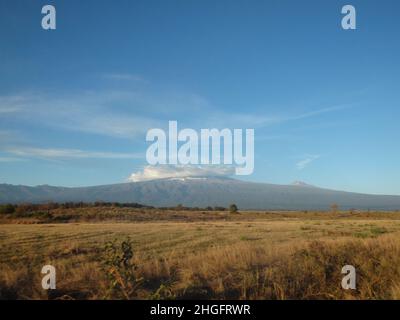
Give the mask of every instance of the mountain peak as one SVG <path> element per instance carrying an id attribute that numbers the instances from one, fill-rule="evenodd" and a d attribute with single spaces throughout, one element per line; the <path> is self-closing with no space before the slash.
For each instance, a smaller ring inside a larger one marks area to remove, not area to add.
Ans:
<path id="1" fill-rule="evenodd" d="M 302 181 L 295 181 L 290 184 L 294 186 L 309 187 L 315 187 L 315 186 L 308 184 Z"/>

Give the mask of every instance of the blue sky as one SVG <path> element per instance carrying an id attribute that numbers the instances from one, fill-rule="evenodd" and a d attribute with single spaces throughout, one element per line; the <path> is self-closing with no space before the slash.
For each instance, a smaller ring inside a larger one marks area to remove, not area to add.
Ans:
<path id="1" fill-rule="evenodd" d="M 0 183 L 35 185 L 44 184 L 71 186 L 93 185 L 124 182 L 133 172 L 141 171 L 145 165 L 146 133 L 149 128 L 167 127 L 169 120 L 177 120 L 179 128 L 255 128 L 255 172 L 245 180 L 285 184 L 297 180 L 328 188 L 371 193 L 400 194 L 400 154 L 399 147 L 400 73 L 399 56 L 400 4 L 397 0 L 329 1 L 200 1 L 196 0 L 178 1 L 38 1 L 2 0 L 0 8 Z M 41 7 L 52 3 L 57 9 L 57 30 L 47 32 L 41 28 Z M 357 30 L 344 31 L 341 27 L 341 6 L 351 3 L 357 9 Z"/>

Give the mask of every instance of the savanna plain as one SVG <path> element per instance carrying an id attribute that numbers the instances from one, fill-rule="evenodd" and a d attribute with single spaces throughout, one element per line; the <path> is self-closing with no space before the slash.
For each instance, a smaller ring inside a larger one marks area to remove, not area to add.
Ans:
<path id="1" fill-rule="evenodd" d="M 18 212 L 7 212 L 0 215 L 0 299 L 252 299 L 400 299 L 400 212 L 342 211 L 338 209 L 317 212 L 231 211 L 219 208 L 194 210 L 182 207 L 161 209 L 142 207 L 121 207 L 117 205 L 98 205 L 91 207 L 76 207 L 20 208 Z M 345 265 L 353 265 L 357 270 L 356 290 L 344 290 L 340 284 L 344 275 L 340 272 Z M 53 265 L 56 269 L 56 290 L 43 290 L 41 269 L 45 265 Z"/>

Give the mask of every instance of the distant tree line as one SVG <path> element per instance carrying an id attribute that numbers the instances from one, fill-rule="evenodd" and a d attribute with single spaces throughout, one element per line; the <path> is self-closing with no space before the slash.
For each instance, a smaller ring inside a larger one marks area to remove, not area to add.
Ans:
<path id="1" fill-rule="evenodd" d="M 204 207 L 206 208 L 198 207 L 193 207 L 183 206 L 182 204 L 178 204 L 178 205 L 171 207 L 159 207 L 159 209 L 166 210 L 186 211 L 223 211 L 227 210 L 227 208 L 219 206 L 213 206 L 215 207 L 210 206 Z"/>
<path id="2" fill-rule="evenodd" d="M 155 208 L 137 203 L 129 203 L 107 202 L 97 201 L 92 203 L 82 202 L 67 202 L 61 203 L 53 202 L 37 204 L 30 203 L 14 204 L 6 204 L 0 205 L 0 214 L 7 214 L 28 212 L 43 211 L 48 211 L 58 209 L 84 208 L 99 207 L 107 207 L 130 208 Z"/>
<path id="3" fill-rule="evenodd" d="M 84 208 L 103 207 L 126 208 L 136 208 L 153 209 L 156 207 L 144 205 L 137 203 L 129 203 L 109 202 L 97 201 L 95 202 L 63 202 L 65 203 L 52 202 L 36 204 L 32 203 L 12 204 L 4 204 L 0 205 L 0 214 L 11 214 L 15 213 L 17 214 L 24 213 L 28 212 L 47 211 L 58 209 L 67 209 Z M 169 207 L 163 207 L 157 208 L 163 210 L 192 211 L 224 211 L 228 210 L 232 213 L 236 213 L 238 211 L 237 207 L 234 203 L 228 208 L 220 206 L 213 206 L 215 207 L 207 206 L 206 208 L 194 207 L 189 207 L 178 204 L 177 206 Z"/>

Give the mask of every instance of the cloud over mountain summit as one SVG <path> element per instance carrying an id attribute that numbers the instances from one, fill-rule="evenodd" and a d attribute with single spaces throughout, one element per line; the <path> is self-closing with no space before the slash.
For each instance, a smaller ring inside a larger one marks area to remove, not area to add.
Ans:
<path id="1" fill-rule="evenodd" d="M 234 174 L 234 168 L 225 166 L 185 166 L 161 165 L 159 166 L 146 166 L 140 171 L 131 174 L 127 180 L 130 182 L 136 182 L 152 180 L 160 179 L 173 178 L 196 177 L 226 177 L 230 176 Z"/>

